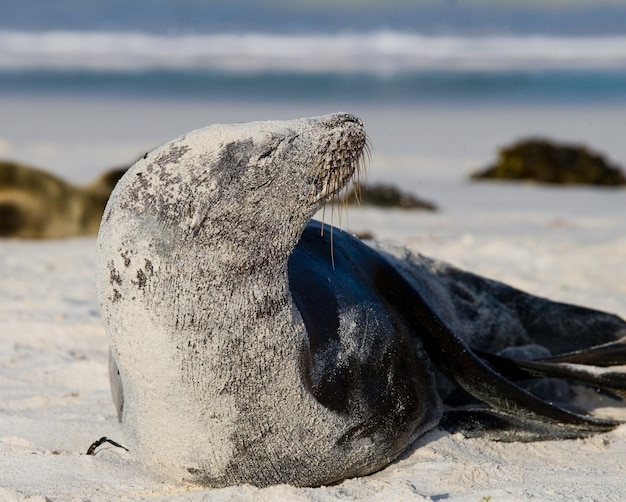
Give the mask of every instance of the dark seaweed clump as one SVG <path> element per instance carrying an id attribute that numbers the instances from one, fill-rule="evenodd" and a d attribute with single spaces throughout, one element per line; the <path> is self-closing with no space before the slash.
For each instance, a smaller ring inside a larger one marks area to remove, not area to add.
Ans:
<path id="1" fill-rule="evenodd" d="M 606 160 L 604 156 L 592 151 L 581 145 L 573 144 L 560 144 L 544 139 L 526 139 L 504 148 L 499 151 L 499 157 L 496 163 L 482 171 L 472 174 L 473 179 L 521 180 L 555 184 L 579 184 L 586 185 L 619 186 L 626 184 L 626 178 L 620 168 Z"/>
<path id="2" fill-rule="evenodd" d="M 356 193 L 353 187 L 341 200 L 342 203 L 366 205 L 388 208 L 395 208 L 433 211 L 437 209 L 435 205 L 427 201 L 425 201 L 411 194 L 401 191 L 393 186 L 388 184 L 381 183 L 372 185 L 362 185 L 358 187 Z"/>

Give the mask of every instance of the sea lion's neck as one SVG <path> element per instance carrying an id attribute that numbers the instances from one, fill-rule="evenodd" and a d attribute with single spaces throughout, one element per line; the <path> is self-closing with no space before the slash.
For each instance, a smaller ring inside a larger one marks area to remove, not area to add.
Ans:
<path id="1" fill-rule="evenodd" d="M 220 287 L 212 293 L 226 300 L 227 309 L 235 324 L 243 329 L 256 330 L 268 320 L 272 325 L 272 320 L 283 311 L 289 305 L 291 298 L 288 285 L 287 267 L 286 263 L 282 266 L 274 269 L 266 267 L 256 267 L 252 273 L 230 275 L 220 280 Z"/>
<path id="2" fill-rule="evenodd" d="M 248 399 L 278 389 L 285 392 L 300 381 L 294 375 L 299 374 L 298 365 L 306 330 L 289 292 L 286 264 L 281 270 L 262 269 L 253 274 L 238 275 L 234 274 L 218 278 L 207 287 L 205 296 L 189 303 L 188 297 L 184 306 L 194 305 L 183 312 L 181 308 L 175 308 L 173 312 L 185 318 L 178 318 L 184 322 L 192 320 L 192 324 L 181 330 L 180 323 L 174 332 L 178 338 L 176 344 L 178 350 L 180 366 L 192 385 L 207 386 L 218 374 L 226 393 L 248 395 Z M 255 375 L 244 389 L 236 384 L 242 380 L 242 374 Z M 200 312 L 198 305 L 211 305 Z"/>
<path id="3" fill-rule="evenodd" d="M 289 290 L 287 259 L 275 261 L 266 258 L 266 260 L 247 261 L 241 266 L 235 267 L 228 263 L 206 260 L 200 266 L 185 270 L 184 274 L 190 276 L 185 279 L 180 275 L 170 278 L 183 288 L 193 284 L 193 291 L 186 291 L 178 297 L 185 300 L 171 306 L 171 313 L 176 325 L 176 331 L 182 330 L 203 338 L 216 337 L 225 339 L 246 338 L 256 333 L 265 337 L 273 336 L 277 325 L 291 321 L 293 304 Z M 205 309 L 199 309 L 199 305 L 205 305 Z M 281 316 L 286 319 L 277 320 Z"/>

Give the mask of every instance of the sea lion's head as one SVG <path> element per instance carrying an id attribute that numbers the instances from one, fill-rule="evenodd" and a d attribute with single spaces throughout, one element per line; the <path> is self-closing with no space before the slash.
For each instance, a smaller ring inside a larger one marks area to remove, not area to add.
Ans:
<path id="1" fill-rule="evenodd" d="M 289 121 L 273 121 L 209 126 L 189 133 L 156 149 L 137 162 L 121 180 L 112 198 L 123 198 L 122 206 L 127 214 L 141 215 L 143 228 L 151 227 L 150 221 L 159 226 L 159 233 L 174 233 L 178 242 L 193 240 L 194 244 L 206 244 L 220 249 L 221 258 L 229 255 L 224 248 L 241 253 L 263 238 L 265 248 L 274 247 L 274 251 L 284 256 L 292 250 L 306 224 L 325 202 L 342 189 L 362 164 L 366 143 L 366 136 L 361 119 L 349 114 L 333 114 L 327 116 Z M 104 214 L 104 222 L 110 217 L 110 209 Z"/>

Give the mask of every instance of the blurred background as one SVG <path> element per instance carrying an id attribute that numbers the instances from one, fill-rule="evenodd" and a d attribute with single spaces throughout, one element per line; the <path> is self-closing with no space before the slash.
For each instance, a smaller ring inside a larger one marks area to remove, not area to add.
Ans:
<path id="1" fill-rule="evenodd" d="M 0 158 L 17 160 L 46 170 L 75 183 L 86 183 L 108 168 L 127 165 L 147 151 L 191 129 L 218 122 L 292 118 L 347 110 L 363 117 L 373 145 L 372 178 L 401 183 L 445 209 L 459 206 L 458 190 L 471 173 L 493 161 L 501 147 L 526 136 L 588 145 L 618 163 L 626 160 L 626 4 L 622 1 L 388 0 L 384 2 L 349 0 L 212 0 L 62 0 L 50 1 L 0 2 Z M 485 199 L 481 193 L 471 195 L 474 201 L 488 200 L 491 208 L 507 203 L 511 195 L 500 189 Z"/>
<path id="2" fill-rule="evenodd" d="M 319 100 L 328 99 L 343 101 L 441 102 L 608 101 L 626 99 L 626 3 L 617 1 L 588 1 L 392 0 L 384 2 L 349 0 L 295 1 L 207 0 L 108 0 L 60 0 L 53 2 L 25 0 L 0 4 L 0 93 L 23 93 L 215 99 Z"/>

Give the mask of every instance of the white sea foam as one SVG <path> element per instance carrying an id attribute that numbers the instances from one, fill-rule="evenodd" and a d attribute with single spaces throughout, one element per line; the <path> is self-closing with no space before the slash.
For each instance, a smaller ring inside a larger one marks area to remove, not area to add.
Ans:
<path id="1" fill-rule="evenodd" d="M 380 31 L 365 33 L 315 34 L 299 35 L 250 33 L 159 35 L 137 32 L 109 32 L 51 31 L 35 32 L 0 30 L 0 69 L 86 69 L 99 70 L 168 69 L 209 69 L 247 71 L 363 71 L 379 73 L 392 73 L 424 69 L 482 70 L 549 69 L 626 69 L 626 35 L 612 36 L 563 37 L 541 35 L 441 36 L 427 36 L 408 32 Z"/>

